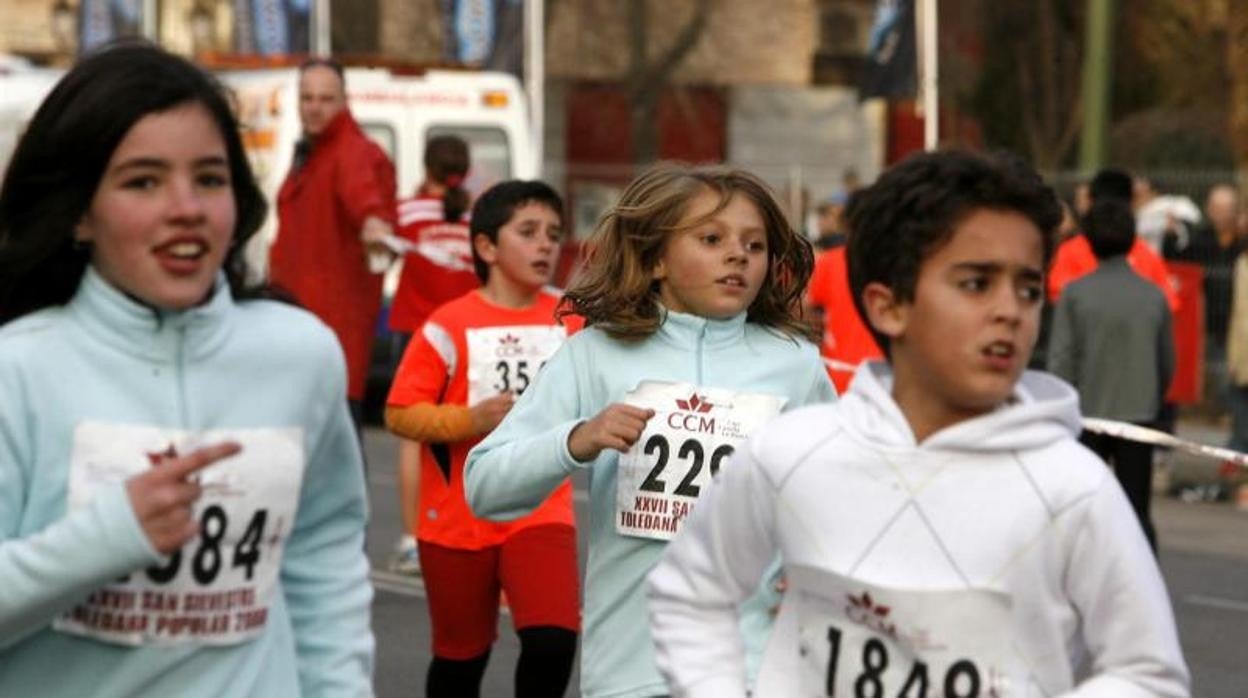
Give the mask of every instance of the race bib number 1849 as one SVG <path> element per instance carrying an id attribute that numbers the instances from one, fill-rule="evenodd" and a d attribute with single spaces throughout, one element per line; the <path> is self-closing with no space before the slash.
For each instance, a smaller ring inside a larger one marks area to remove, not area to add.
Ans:
<path id="1" fill-rule="evenodd" d="M 779 413 L 785 400 L 773 395 L 739 393 L 728 390 L 696 387 L 690 384 L 644 381 L 625 397 L 627 404 L 653 409 L 655 413 L 634 446 L 618 459 L 616 531 L 624 535 L 670 541 L 691 511 L 697 499 L 724 462 L 756 428 Z"/>
<path id="2" fill-rule="evenodd" d="M 848 698 L 998 698 L 1025 693 L 1027 675 L 1011 644 L 1010 599 L 1000 592 L 974 589 L 942 591 L 903 590 L 870 585 L 826 571 L 802 567 L 786 567 L 790 602 L 796 604 L 801 660 L 801 695 Z"/>
<path id="3" fill-rule="evenodd" d="M 302 429 L 294 428 L 244 429 L 194 433 L 154 427 L 86 422 L 75 428 L 67 506 L 71 511 L 87 505 L 101 487 L 121 482 L 159 464 L 163 459 L 185 454 L 199 446 L 231 439 L 243 445 L 240 453 L 199 471 L 202 494 L 192 511 L 201 533 L 162 562 L 101 587 L 52 622 L 54 630 L 123 645 L 234 644 L 258 635 L 266 626 L 269 604 L 277 586 L 284 545 L 294 525 L 304 466 Z"/>

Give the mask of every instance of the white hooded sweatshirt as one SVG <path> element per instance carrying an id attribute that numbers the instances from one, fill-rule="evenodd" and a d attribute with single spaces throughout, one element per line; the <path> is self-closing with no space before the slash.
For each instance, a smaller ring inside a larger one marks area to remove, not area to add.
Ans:
<path id="1" fill-rule="evenodd" d="M 865 695 L 944 696 L 1188 696 L 1189 682 L 1163 580 L 1131 509 L 1110 469 L 1076 441 L 1081 425 L 1076 392 L 1047 373 L 1026 372 L 1009 403 L 988 414 L 950 426 L 918 444 L 891 394 L 892 374 L 886 363 L 863 364 L 841 402 L 795 410 L 764 426 L 733 458 L 647 580 L 658 664 L 675 696 L 745 696 L 746 683 L 734 608 L 752 592 L 778 549 L 789 584 L 755 688 L 754 696 Z"/>

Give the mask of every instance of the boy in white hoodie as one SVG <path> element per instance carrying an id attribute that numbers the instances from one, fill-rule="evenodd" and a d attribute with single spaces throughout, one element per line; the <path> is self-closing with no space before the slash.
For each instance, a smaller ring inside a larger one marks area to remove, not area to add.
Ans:
<path id="1" fill-rule="evenodd" d="M 1061 214 L 1055 197 L 1030 168 L 1014 160 L 950 152 L 913 156 L 850 201 L 849 277 L 855 300 L 889 360 L 862 365 L 842 401 L 788 412 L 757 432 L 737 453 L 647 580 L 657 661 L 675 696 L 743 696 L 746 692 L 743 654 L 735 627 L 735 608 L 752 590 L 779 551 L 789 584 L 755 688 L 755 696 L 1187 696 L 1189 680 L 1160 573 L 1116 479 L 1097 457 L 1079 444 L 1078 396 L 1070 386 L 1047 374 L 1023 371 L 1036 340 L 1047 264 Z"/>

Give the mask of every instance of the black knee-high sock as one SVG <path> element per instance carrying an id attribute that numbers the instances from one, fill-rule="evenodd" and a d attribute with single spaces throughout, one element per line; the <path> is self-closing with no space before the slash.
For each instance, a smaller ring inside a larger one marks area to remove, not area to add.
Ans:
<path id="1" fill-rule="evenodd" d="M 521 647 L 515 674 L 515 698 L 559 698 L 565 693 L 574 662 L 578 635 L 574 631 L 555 626 L 537 626 L 518 630 Z"/>
<path id="2" fill-rule="evenodd" d="M 427 675 L 426 690 L 426 698 L 479 698 L 480 687 L 490 654 L 488 649 L 484 654 L 465 660 L 455 660 L 434 656 Z"/>

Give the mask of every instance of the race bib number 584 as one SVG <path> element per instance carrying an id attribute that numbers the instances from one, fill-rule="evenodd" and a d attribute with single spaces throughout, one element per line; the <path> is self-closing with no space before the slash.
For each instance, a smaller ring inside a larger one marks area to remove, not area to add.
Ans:
<path id="1" fill-rule="evenodd" d="M 624 535 L 670 541 L 690 513 L 703 488 L 708 485 L 723 463 L 756 428 L 779 413 L 785 400 L 773 395 L 739 393 L 728 390 L 696 387 L 690 384 L 644 381 L 624 398 L 628 404 L 651 409 L 655 412 L 635 445 L 618 460 L 616 531 Z"/>
<path id="2" fill-rule="evenodd" d="M 791 602 L 797 604 L 802 695 L 844 698 L 1001 698 L 1025 694 L 1027 675 L 1011 644 L 1010 599 L 1003 593 L 985 590 L 921 591 L 879 587 L 813 568 L 786 567 Z"/>
<path id="3" fill-rule="evenodd" d="M 192 511 L 200 534 L 159 564 L 132 573 L 100 589 L 52 622 L 55 630 L 124 645 L 170 645 L 188 642 L 223 645 L 244 641 L 264 631 L 271 599 L 277 585 L 284 545 L 294 524 L 304 465 L 302 430 L 296 428 L 248 429 L 194 433 L 153 427 L 86 422 L 76 427 L 71 461 L 68 508 L 72 511 L 87 505 L 102 486 L 122 482 L 171 457 L 186 454 L 199 445 L 234 439 L 242 445 L 242 451 L 199 472 L 202 495 Z"/>

